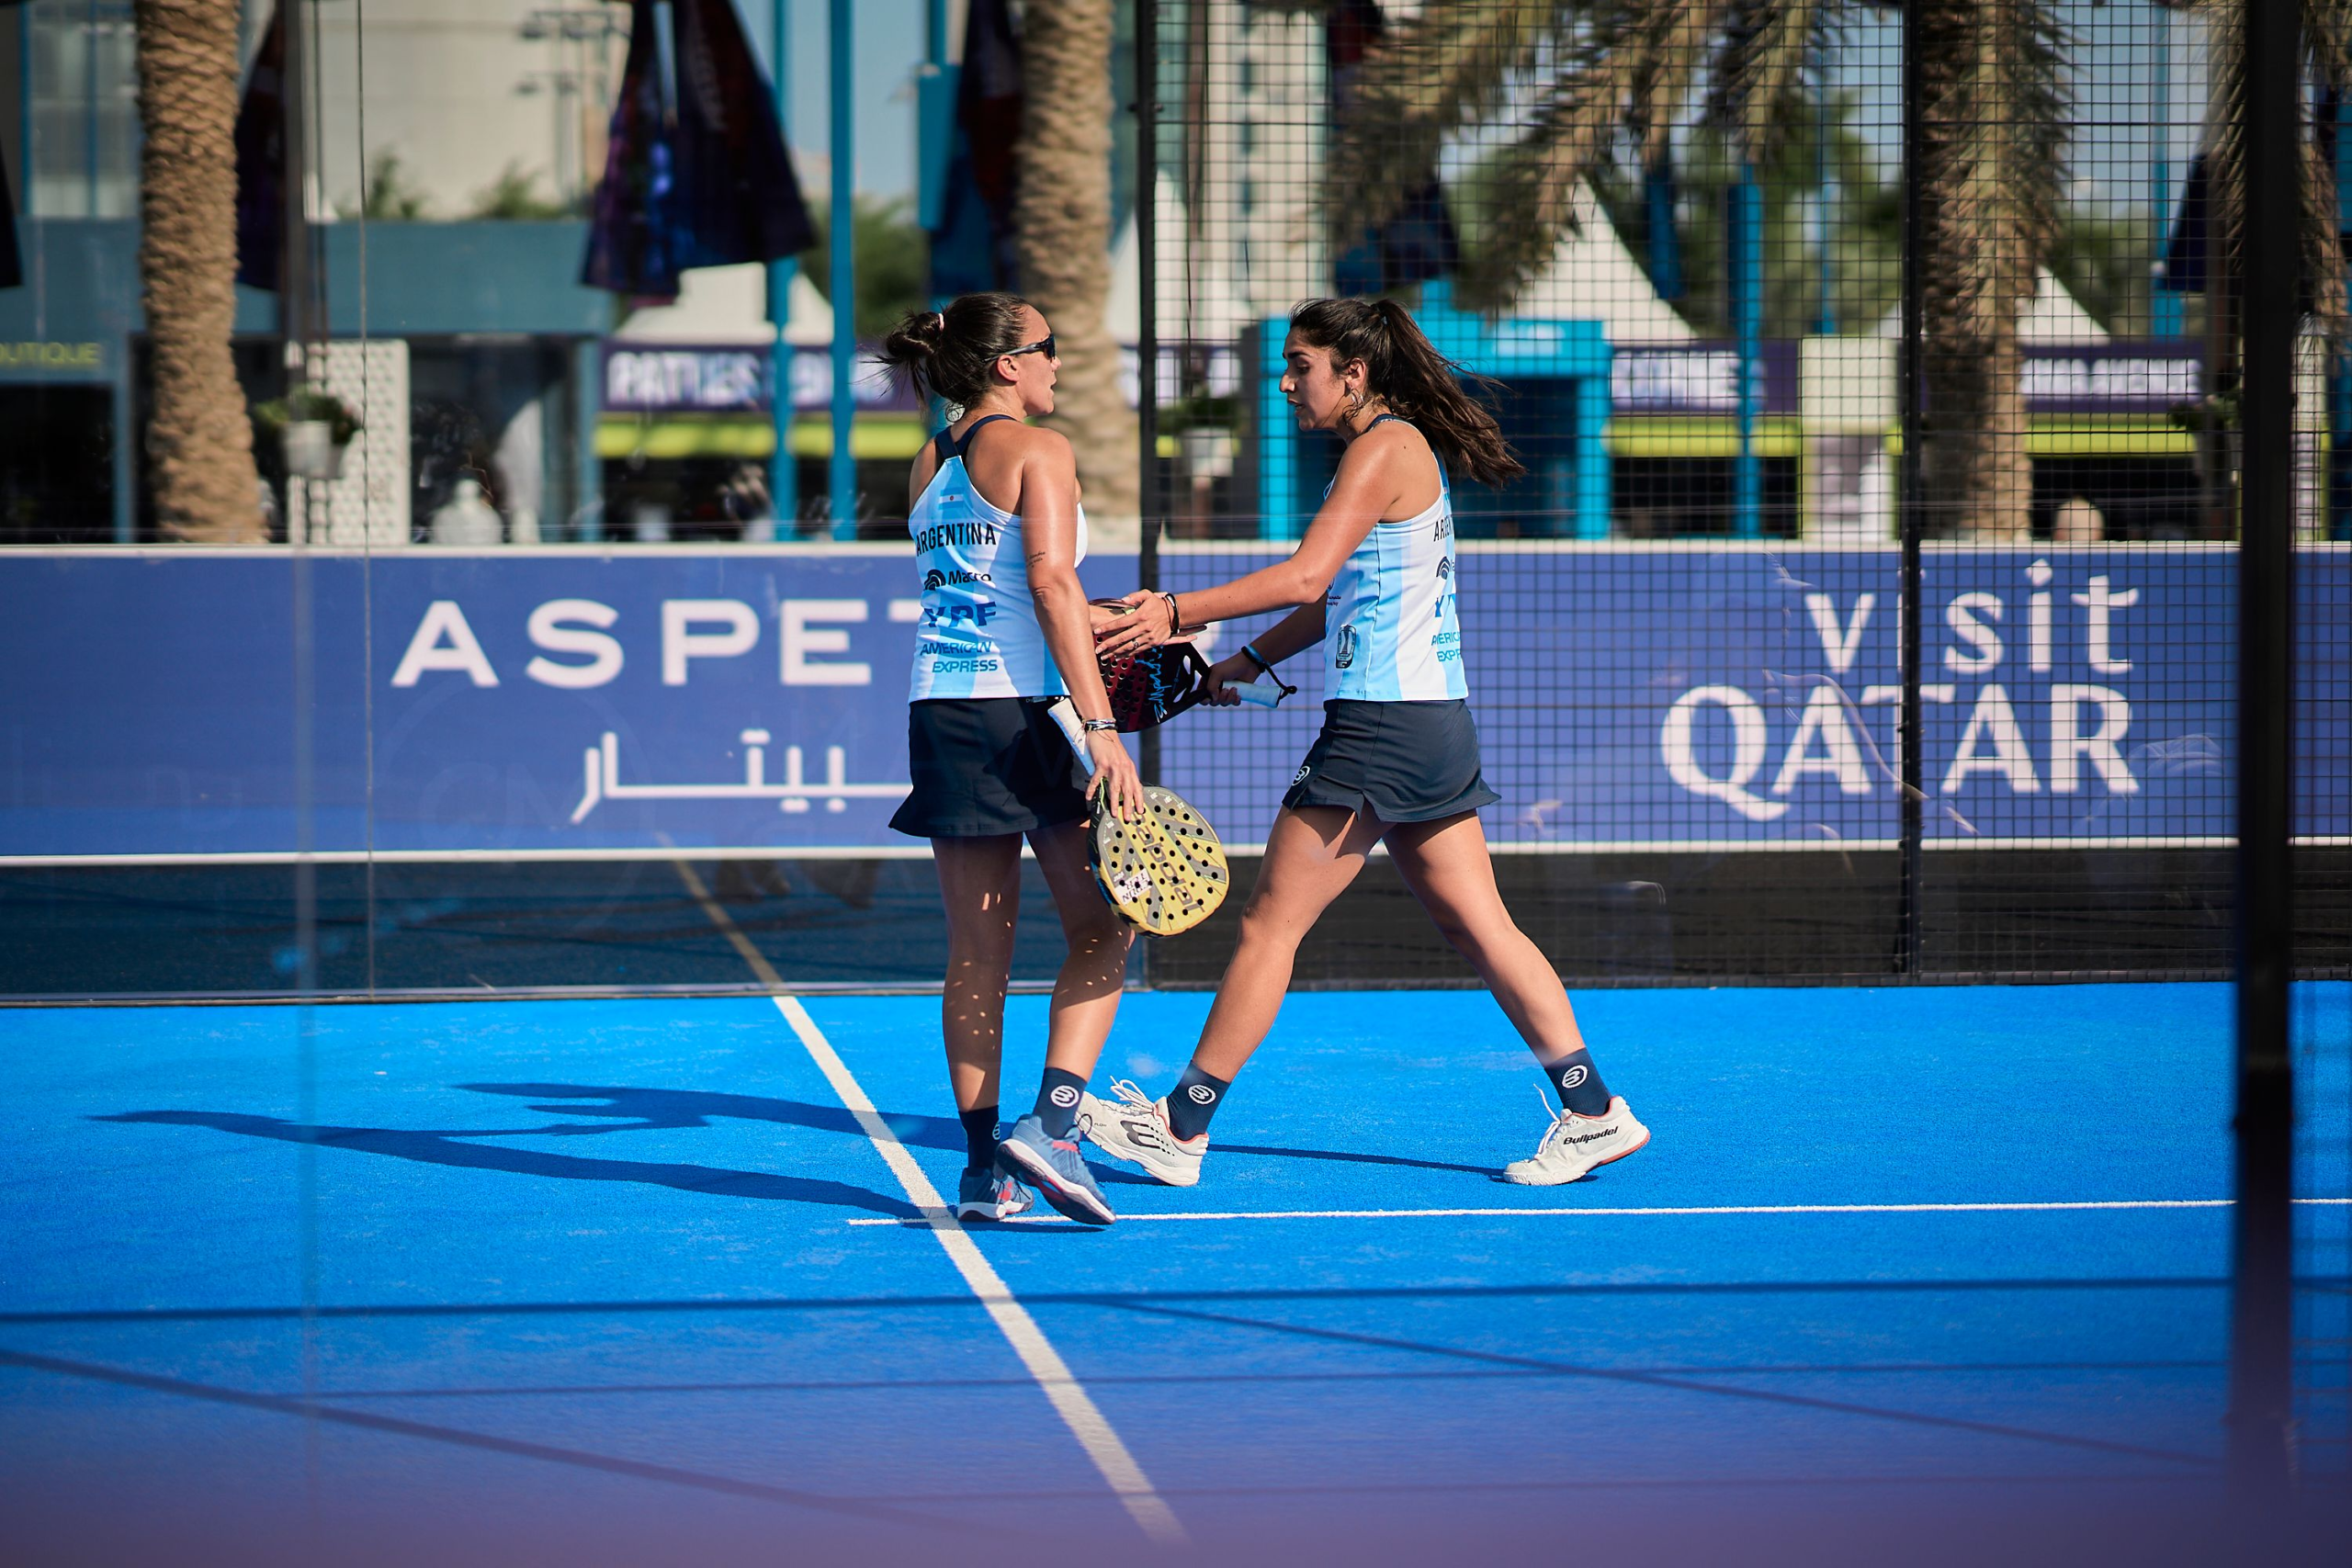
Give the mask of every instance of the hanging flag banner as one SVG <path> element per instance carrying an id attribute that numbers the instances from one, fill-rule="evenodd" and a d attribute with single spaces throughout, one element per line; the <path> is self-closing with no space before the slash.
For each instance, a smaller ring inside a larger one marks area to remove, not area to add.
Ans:
<path id="1" fill-rule="evenodd" d="M 1009 0 L 970 0 L 949 151 L 936 195 L 937 223 L 930 231 L 930 294 L 939 298 L 1018 287 L 1017 236 L 1013 217 L 1017 181 L 1015 152 L 1023 118 L 1023 81 L 1020 45 Z"/>
<path id="2" fill-rule="evenodd" d="M 629 47 L 609 129 L 606 167 L 594 197 L 582 282 L 640 299 L 675 299 L 679 274 L 690 268 L 781 260 L 813 245 L 814 228 L 782 136 L 771 87 L 749 50 L 730 0 L 673 0 L 674 80 L 667 68 L 653 0 L 632 0 Z"/>
<path id="3" fill-rule="evenodd" d="M 771 85 L 756 62 L 742 32 L 732 0 L 672 0 L 676 31 L 674 209 L 684 237 L 677 251 L 680 269 L 786 259 L 815 244 L 815 230 L 785 144 Z"/>
<path id="4" fill-rule="evenodd" d="M 237 192 L 236 198 L 237 283 L 274 292 L 278 287 L 284 243 L 284 23 L 275 9 L 251 67 L 232 131 Z"/>
<path id="5" fill-rule="evenodd" d="M 643 299 L 675 299 L 680 267 L 674 212 L 674 150 L 662 75 L 654 0 L 631 0 L 630 36 L 620 85 L 609 123 L 605 171 L 594 195 L 588 247 L 582 276 L 582 284 Z"/>

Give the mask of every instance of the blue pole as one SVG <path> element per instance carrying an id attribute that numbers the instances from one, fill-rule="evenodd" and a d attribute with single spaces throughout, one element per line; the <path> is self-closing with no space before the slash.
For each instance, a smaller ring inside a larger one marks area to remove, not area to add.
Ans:
<path id="1" fill-rule="evenodd" d="M 791 395 L 792 349 L 785 341 L 784 330 L 789 319 L 792 287 L 797 273 L 797 259 L 788 257 L 769 263 L 767 280 L 768 317 L 776 329 L 771 361 L 771 412 L 774 446 L 769 471 L 770 510 L 776 528 L 789 536 L 798 513 L 797 466 L 789 447 L 794 412 Z M 777 118 L 788 146 L 790 140 L 790 0 L 772 0 L 772 44 L 770 63 Z"/>
<path id="2" fill-rule="evenodd" d="M 1676 229 L 1675 193 L 1671 169 L 1671 149 L 1667 150 L 1645 168 L 1644 182 L 1645 218 L 1645 239 L 1652 288 L 1662 300 L 1679 300 L 1685 293 L 1679 255 L 1679 238 Z"/>
<path id="3" fill-rule="evenodd" d="M 1733 192 L 1731 301 L 1737 355 L 1737 454 L 1735 460 L 1734 536 L 1748 539 L 1762 537 L 1760 461 L 1756 450 L 1757 403 L 1760 384 L 1760 321 L 1762 300 L 1762 246 L 1760 195 L 1752 164 L 1743 164 L 1739 180 Z"/>
<path id="4" fill-rule="evenodd" d="M 2169 14 L 2159 7 L 2155 14 L 2155 39 L 2152 91 L 2154 101 L 2150 206 L 2155 252 L 2152 272 L 2151 331 L 2159 339 L 2182 335 L 2183 295 L 2162 288 L 2164 254 L 2168 237 L 2171 186 L 2170 143 L 2171 136 L 2170 111 L 2172 96 L 2170 88 L 2171 45 Z"/>
<path id="5" fill-rule="evenodd" d="M 856 538 L 856 484 L 853 452 L 855 286 L 854 273 L 854 166 L 853 0 L 830 0 L 830 154 L 831 158 L 830 276 L 834 321 L 831 346 L 831 452 L 829 461 L 829 513 L 835 540 Z"/>

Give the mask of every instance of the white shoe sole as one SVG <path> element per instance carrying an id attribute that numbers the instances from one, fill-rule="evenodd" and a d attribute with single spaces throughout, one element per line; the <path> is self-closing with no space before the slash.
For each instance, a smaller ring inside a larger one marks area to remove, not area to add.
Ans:
<path id="1" fill-rule="evenodd" d="M 1116 1216 L 1103 1201 L 1083 1189 L 1071 1186 L 1063 1179 L 1044 1158 L 1021 1143 L 1007 1141 L 1000 1145 L 999 1155 L 1020 1166 L 1031 1182 L 1051 1205 L 1069 1218 L 1102 1224 L 1114 1223 Z M 1082 1213 L 1071 1213 L 1072 1205 Z"/>
<path id="2" fill-rule="evenodd" d="M 1518 1174 L 1508 1166 L 1501 1174 L 1504 1180 L 1512 1184 L 1527 1186 L 1566 1185 L 1583 1179 L 1600 1168 L 1626 1157 L 1646 1146 L 1651 1135 L 1646 1126 L 1641 1126 L 1639 1139 L 1630 1146 L 1599 1158 L 1567 1174 L 1555 1174 L 1550 1170 L 1533 1169 L 1525 1174 Z"/>

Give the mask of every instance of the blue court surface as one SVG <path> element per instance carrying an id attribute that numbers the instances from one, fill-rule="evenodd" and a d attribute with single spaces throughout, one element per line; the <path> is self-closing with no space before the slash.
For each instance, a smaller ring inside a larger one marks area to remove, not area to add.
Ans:
<path id="1" fill-rule="evenodd" d="M 2230 1560 L 2255 1540 L 2221 1509 L 2229 1263 L 2228 989 L 2177 986 L 1598 992 L 1577 1000 L 1601 1069 L 1656 1132 L 1650 1148 L 1570 1188 L 1519 1190 L 1491 1173 L 1532 1148 L 1546 1116 L 1531 1061 L 1489 998 L 1465 992 L 1297 995 L 1220 1117 L 1202 1186 L 1165 1189 L 1106 1165 L 1117 1226 L 928 1224 L 915 1204 L 963 1163 L 929 997 L 24 1010 L 0 1020 L 0 1557 L 8 1562 L 674 1562 L 1691 1561 Z M 1131 995 L 1099 1073 L 1165 1089 L 1209 1005 L 1205 994 Z M 2267 1561 L 2330 1560 L 2342 1517 L 2308 1514 L 2265 1544 Z M 1009 1083 L 1035 1086 L 1045 1002 L 1010 1003 Z M 2299 1016 L 2342 1041 L 2352 987 L 2306 994 Z"/>

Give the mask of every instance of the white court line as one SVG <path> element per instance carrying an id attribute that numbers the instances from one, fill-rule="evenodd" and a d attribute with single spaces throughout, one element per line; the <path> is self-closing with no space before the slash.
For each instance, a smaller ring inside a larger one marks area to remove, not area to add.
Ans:
<path id="1" fill-rule="evenodd" d="M 763 983 L 772 988 L 772 999 L 845 1108 L 849 1110 L 917 1209 L 943 1248 L 1112 1490 L 1145 1533 L 1160 1545 L 1184 1545 L 1187 1534 L 1116 1433 L 1025 1308 L 1015 1298 L 873 1103 L 797 998 L 786 994 L 781 976 L 710 894 L 691 864 L 681 858 L 673 865 L 692 896 Z"/>
<path id="2" fill-rule="evenodd" d="M 984 1306 L 1102 1476 L 1146 1534 L 1161 1544 L 1182 1544 L 1188 1539 L 1167 1503 L 1158 1495 L 1122 1440 L 1027 1311 L 1017 1301 L 908 1151 L 877 1113 L 872 1102 L 797 998 L 777 994 L 773 999 L 839 1097 L 888 1164 L 967 1283 Z"/>
<path id="3" fill-rule="evenodd" d="M 1244 1211 L 1123 1214 L 1120 1223 L 1328 1219 L 1364 1219 L 1498 1217 L 1544 1218 L 1826 1214 L 2056 1212 L 2229 1208 L 2233 1199 L 1946 1203 L 1554 1208 L 1504 1207 L 1248 1212 Z M 846 1220 L 849 1225 L 905 1225 L 914 1222 L 888 1218 Z M 2352 1198 L 2293 1200 L 2299 1205 L 2352 1206 Z M 1007 1224 L 1070 1223 L 1056 1218 L 1003 1222 Z"/>

